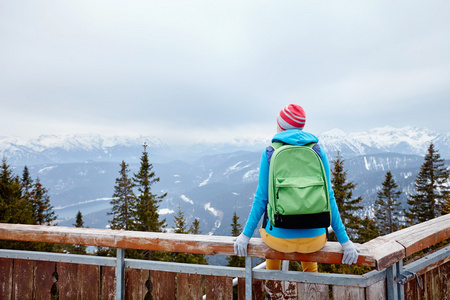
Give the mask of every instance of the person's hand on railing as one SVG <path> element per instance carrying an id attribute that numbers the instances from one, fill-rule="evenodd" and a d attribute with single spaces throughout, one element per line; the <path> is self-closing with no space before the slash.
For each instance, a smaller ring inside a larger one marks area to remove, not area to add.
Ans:
<path id="1" fill-rule="evenodd" d="M 348 264 L 350 265 L 356 263 L 358 258 L 358 254 L 360 251 L 360 249 L 350 240 L 346 242 L 341 244 L 342 248 L 343 246 L 344 253 L 342 261 L 342 264 Z"/>
<path id="2" fill-rule="evenodd" d="M 247 254 L 247 248 L 250 238 L 245 235 L 242 232 L 236 239 L 234 245 L 234 253 L 239 256 L 246 256 Z"/>

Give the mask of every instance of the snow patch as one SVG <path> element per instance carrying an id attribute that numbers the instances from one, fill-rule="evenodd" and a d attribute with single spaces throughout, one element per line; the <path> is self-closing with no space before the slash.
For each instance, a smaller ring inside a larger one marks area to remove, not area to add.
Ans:
<path id="1" fill-rule="evenodd" d="M 212 207 L 211 208 L 211 203 L 209 202 L 204 205 L 204 209 L 210 212 L 215 216 L 220 218 L 223 217 L 223 212 Z"/>
<path id="2" fill-rule="evenodd" d="M 58 166 L 51 166 L 43 168 L 38 171 L 39 174 L 46 174 L 51 170 L 57 167 Z"/>
<path id="3" fill-rule="evenodd" d="M 258 180 L 259 172 L 259 168 L 256 169 L 252 170 L 251 170 L 247 172 L 243 175 L 242 180 L 245 182 L 253 181 L 257 181 Z"/>
<path id="4" fill-rule="evenodd" d="M 249 167 L 251 165 L 249 164 L 243 166 L 239 166 L 244 162 L 242 160 L 234 165 L 228 168 L 227 169 L 224 173 L 223 175 L 226 175 L 230 173 L 236 172 Z"/>
<path id="5" fill-rule="evenodd" d="M 158 214 L 161 215 L 173 214 L 174 212 L 175 211 L 167 208 L 163 208 L 165 209 L 160 209 L 158 210 Z"/>
<path id="6" fill-rule="evenodd" d="M 199 184 L 199 187 L 201 187 L 207 184 L 211 178 L 213 173 L 212 170 L 209 174 L 208 178 L 204 180 L 204 181 Z"/>

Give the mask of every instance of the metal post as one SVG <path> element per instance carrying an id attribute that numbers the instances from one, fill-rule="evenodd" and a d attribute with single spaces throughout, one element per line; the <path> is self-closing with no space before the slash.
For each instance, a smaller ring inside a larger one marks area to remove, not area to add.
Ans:
<path id="1" fill-rule="evenodd" d="M 246 256 L 245 261 L 245 292 L 246 298 L 247 300 L 251 300 L 252 298 L 252 257 L 248 256 Z"/>
<path id="2" fill-rule="evenodd" d="M 399 284 L 398 280 L 403 268 L 403 263 L 401 259 L 400 261 L 394 264 L 386 269 L 386 275 L 387 295 L 387 299 L 390 300 L 403 300 L 405 299 L 404 294 L 404 290 L 403 285 Z"/>
<path id="3" fill-rule="evenodd" d="M 117 249 L 116 257 L 116 300 L 120 300 L 124 299 L 125 293 L 125 272 L 124 268 L 125 264 L 124 257 L 125 259 L 125 253 L 124 249 Z"/>

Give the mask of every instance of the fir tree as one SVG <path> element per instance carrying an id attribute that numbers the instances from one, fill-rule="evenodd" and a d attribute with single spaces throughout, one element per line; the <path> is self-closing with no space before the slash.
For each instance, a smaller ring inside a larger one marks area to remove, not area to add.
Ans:
<path id="1" fill-rule="evenodd" d="M 438 152 L 434 147 L 433 143 L 431 143 L 415 182 L 415 188 L 416 194 L 412 195 L 409 195 L 407 202 L 410 208 L 404 212 L 411 225 L 419 223 L 432 219 L 441 215 L 444 207 L 448 199 L 450 192 L 448 184 L 449 176 L 449 171 L 446 167 L 444 161 Z"/>
<path id="2" fill-rule="evenodd" d="M 135 196 L 133 190 L 134 185 L 128 175 L 129 171 L 129 165 L 123 161 L 120 165 L 120 172 L 119 170 L 120 177 L 116 178 L 115 191 L 113 195 L 113 199 L 111 200 L 112 210 L 108 215 L 112 215 L 113 219 L 109 221 L 111 229 L 118 230 L 129 230 L 133 229 L 134 225 L 135 207 Z"/>
<path id="3" fill-rule="evenodd" d="M 0 223 L 36 224 L 31 203 L 28 198 L 23 195 L 22 185 L 18 176 L 14 175 L 11 168 L 7 162 L 6 158 L 3 158 L 0 168 Z M 0 241 L 0 248 L 7 249 L 34 250 L 38 249 L 38 243 L 9 241 Z"/>
<path id="4" fill-rule="evenodd" d="M 187 227 L 187 223 L 183 213 L 180 206 L 178 206 L 178 211 L 176 215 L 174 215 L 174 225 L 172 228 L 174 233 L 187 234 L 188 232 Z"/>
<path id="5" fill-rule="evenodd" d="M 27 166 L 25 166 L 23 172 L 22 176 L 21 181 L 23 192 L 24 197 L 25 197 L 29 198 L 33 185 L 33 181 L 28 170 Z"/>
<path id="6" fill-rule="evenodd" d="M 239 218 L 236 213 L 236 210 L 233 214 L 231 226 L 231 233 L 232 237 L 237 237 L 242 231 L 242 227 L 240 223 L 238 222 Z M 231 255 L 226 258 L 228 262 L 227 266 L 238 267 L 245 267 L 245 257 L 235 256 L 236 255 Z"/>
<path id="7" fill-rule="evenodd" d="M 449 214 L 450 212 L 450 195 L 448 196 L 447 197 L 443 210 L 443 214 Z"/>
<path id="8" fill-rule="evenodd" d="M 356 186 L 353 182 L 347 182 L 347 173 L 344 169 L 344 159 L 338 154 L 333 166 L 332 175 L 333 177 L 331 181 L 338 209 L 343 222 L 347 229 L 347 232 L 352 240 L 358 241 L 358 233 L 361 229 L 361 218 L 356 215 L 356 212 L 363 207 L 358 205 L 362 199 L 360 196 L 353 200 L 353 191 Z"/>
<path id="9" fill-rule="evenodd" d="M 37 178 L 30 195 L 30 199 L 33 207 L 34 216 L 36 224 L 41 225 L 51 225 L 57 218 L 53 210 L 53 206 L 50 203 L 50 198 L 48 194 L 48 190 L 41 185 L 39 178 Z"/>
<path id="10" fill-rule="evenodd" d="M 180 206 L 178 206 L 178 211 L 174 218 L 174 225 L 172 228 L 174 233 L 183 234 L 193 233 L 196 232 L 197 234 L 200 233 L 199 228 L 199 222 L 196 218 L 193 223 L 188 230 L 187 222 L 182 211 Z M 203 254 L 182 253 L 176 252 L 170 252 L 172 253 L 167 253 L 163 260 L 168 261 L 184 263 L 203 264 L 207 264 L 207 260 Z M 192 229 L 194 229 L 192 233 Z"/>
<path id="11" fill-rule="evenodd" d="M 19 177 L 14 175 L 5 158 L 4 158 L 0 167 L 0 222 L 5 223 L 36 224 L 35 222 L 31 205 L 27 198 L 23 196 L 22 186 Z"/>
<path id="12" fill-rule="evenodd" d="M 201 233 L 200 228 L 200 223 L 198 218 L 195 218 L 193 222 L 188 231 L 188 233 L 193 234 L 199 234 Z"/>
<path id="13" fill-rule="evenodd" d="M 160 178 L 156 176 L 154 171 L 152 171 L 153 167 L 149 162 L 148 157 L 148 153 L 146 149 L 147 145 L 144 143 L 144 150 L 141 159 L 140 169 L 138 173 L 134 174 L 133 181 L 138 188 L 139 193 L 137 197 L 136 212 L 136 229 L 140 231 L 161 232 L 165 226 L 165 219 L 159 221 L 159 214 L 158 212 L 159 204 L 167 194 L 167 192 L 159 196 L 151 192 L 151 187 L 154 183 L 159 182 Z"/>
<path id="14" fill-rule="evenodd" d="M 69 251 L 73 254 L 86 254 L 86 248 L 88 248 L 84 245 L 74 245 L 70 247 L 69 246 Z M 76 218 L 75 224 L 72 225 L 76 227 L 77 228 L 84 228 L 84 224 L 83 217 L 81 211 L 78 211 Z"/>
<path id="15" fill-rule="evenodd" d="M 375 202 L 375 213 L 377 225 L 380 234 L 383 235 L 391 233 L 399 229 L 400 225 L 400 219 L 399 221 L 400 213 L 400 202 L 396 201 L 399 199 L 401 192 L 396 190 L 398 187 L 390 171 L 388 171 L 385 176 L 385 180 L 382 184 L 382 188 L 377 194 L 378 198 Z"/>

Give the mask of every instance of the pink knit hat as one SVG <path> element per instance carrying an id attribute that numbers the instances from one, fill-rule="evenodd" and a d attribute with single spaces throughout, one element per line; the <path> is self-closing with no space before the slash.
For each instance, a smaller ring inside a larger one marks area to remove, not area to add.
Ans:
<path id="1" fill-rule="evenodd" d="M 281 110 L 277 118 L 277 124 L 281 130 L 298 129 L 302 130 L 305 124 L 306 118 L 305 112 L 302 107 L 296 104 L 289 104 Z"/>

